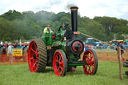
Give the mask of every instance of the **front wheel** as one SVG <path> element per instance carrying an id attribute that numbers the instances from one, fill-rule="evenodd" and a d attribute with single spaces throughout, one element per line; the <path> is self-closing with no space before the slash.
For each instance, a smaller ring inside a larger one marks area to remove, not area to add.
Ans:
<path id="1" fill-rule="evenodd" d="M 95 51 L 91 49 L 89 49 L 85 51 L 83 57 L 83 61 L 86 61 L 88 63 L 84 65 L 83 64 L 84 73 L 88 75 L 92 75 L 96 74 L 98 67 L 98 61 L 97 56 Z"/>
<path id="2" fill-rule="evenodd" d="M 67 61 L 66 56 L 63 50 L 56 50 L 54 55 L 53 58 L 53 65 L 54 73 L 58 76 L 65 76 L 66 75 L 67 67 Z"/>

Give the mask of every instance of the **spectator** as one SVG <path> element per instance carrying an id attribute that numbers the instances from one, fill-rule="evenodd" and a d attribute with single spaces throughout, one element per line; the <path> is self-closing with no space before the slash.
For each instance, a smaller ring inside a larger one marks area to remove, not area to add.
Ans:
<path id="1" fill-rule="evenodd" d="M 13 50 L 11 44 L 9 44 L 8 49 L 9 61 L 10 64 L 13 64 L 13 56 L 12 53 L 13 55 Z"/>
<path id="2" fill-rule="evenodd" d="M 123 56 L 124 52 L 124 48 L 120 43 L 119 41 L 117 44 L 117 47 L 118 45 L 121 49 L 121 57 L 123 61 L 125 60 Z M 117 48 L 116 49 L 117 51 Z"/>

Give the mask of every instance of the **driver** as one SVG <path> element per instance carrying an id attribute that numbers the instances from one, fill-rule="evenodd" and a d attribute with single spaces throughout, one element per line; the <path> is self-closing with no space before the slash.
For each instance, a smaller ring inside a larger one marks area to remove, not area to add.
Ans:
<path id="1" fill-rule="evenodd" d="M 54 33 L 53 32 L 50 27 L 50 25 L 46 25 L 48 26 L 44 28 L 44 34 L 50 33 Z"/>

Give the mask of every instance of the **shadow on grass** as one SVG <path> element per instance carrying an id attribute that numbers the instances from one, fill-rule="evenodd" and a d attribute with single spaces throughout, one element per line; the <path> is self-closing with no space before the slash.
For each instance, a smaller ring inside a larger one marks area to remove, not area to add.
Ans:
<path id="1" fill-rule="evenodd" d="M 76 70 L 76 71 L 77 72 L 73 73 L 70 71 L 66 72 L 66 75 L 79 75 L 83 74 L 87 75 L 83 72 L 85 71 L 80 70 Z M 46 67 L 45 71 L 42 73 L 53 73 L 54 75 L 54 69 L 51 67 Z"/>
<path id="2" fill-rule="evenodd" d="M 77 69 L 75 73 L 70 72 L 72 71 L 66 72 L 66 75 L 71 75 L 69 76 L 78 75 L 82 75 L 80 74 L 84 75 L 83 74 L 87 75 L 83 72 L 85 71 L 78 71 Z"/>

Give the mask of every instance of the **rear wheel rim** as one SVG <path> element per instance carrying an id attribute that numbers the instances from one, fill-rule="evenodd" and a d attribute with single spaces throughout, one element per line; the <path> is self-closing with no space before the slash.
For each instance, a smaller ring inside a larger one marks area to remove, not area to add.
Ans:
<path id="1" fill-rule="evenodd" d="M 31 72 L 36 72 L 38 67 L 39 61 L 39 54 L 37 44 L 35 41 L 32 41 L 29 46 L 28 53 L 28 61 L 29 67 Z"/>
<path id="2" fill-rule="evenodd" d="M 54 73 L 58 76 L 63 76 L 63 75 L 65 71 L 64 67 L 65 67 L 64 61 L 65 63 L 64 58 L 64 57 L 60 51 L 56 51 L 53 58 L 53 65 Z"/>
<path id="3" fill-rule="evenodd" d="M 91 50 L 87 50 L 87 52 L 86 50 L 83 56 L 83 60 L 87 62 L 87 64 L 83 65 L 83 67 L 85 74 L 90 75 L 92 75 L 94 73 L 95 69 L 95 59 L 94 55 Z"/>

